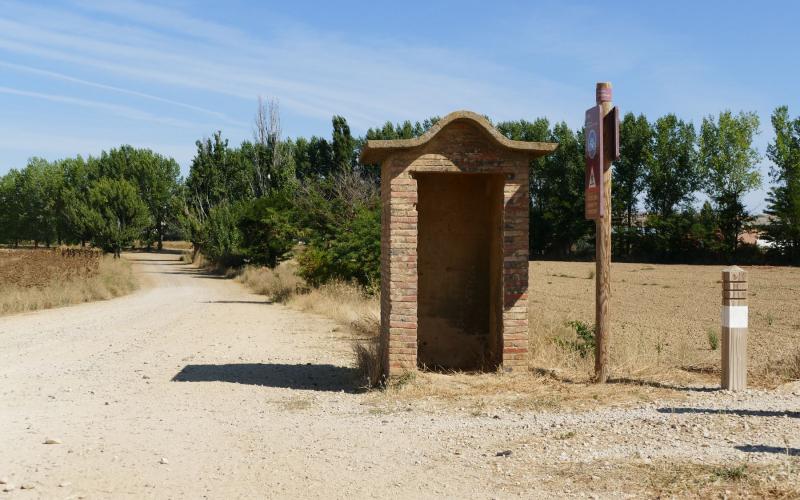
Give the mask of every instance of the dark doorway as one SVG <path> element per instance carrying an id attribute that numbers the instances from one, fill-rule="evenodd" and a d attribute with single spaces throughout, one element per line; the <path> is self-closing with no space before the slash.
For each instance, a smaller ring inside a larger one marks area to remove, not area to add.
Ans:
<path id="1" fill-rule="evenodd" d="M 502 361 L 502 271 L 503 253 L 502 224 L 504 179 L 502 175 L 488 174 L 426 173 L 415 176 L 418 182 L 418 333 L 418 366 L 436 369 L 495 370 Z"/>

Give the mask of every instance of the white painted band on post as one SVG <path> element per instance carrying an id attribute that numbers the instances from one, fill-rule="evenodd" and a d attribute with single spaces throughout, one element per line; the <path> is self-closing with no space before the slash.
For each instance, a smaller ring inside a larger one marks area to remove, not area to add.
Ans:
<path id="1" fill-rule="evenodd" d="M 748 306 L 723 306 L 721 314 L 721 324 L 723 327 L 734 328 L 748 328 Z"/>

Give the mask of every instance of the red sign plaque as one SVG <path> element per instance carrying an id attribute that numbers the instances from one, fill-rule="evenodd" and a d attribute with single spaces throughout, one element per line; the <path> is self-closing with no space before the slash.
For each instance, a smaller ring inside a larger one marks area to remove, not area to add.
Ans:
<path id="1" fill-rule="evenodd" d="M 604 170 L 603 172 L 605 142 L 603 132 L 603 121 L 601 106 L 596 106 L 586 111 L 585 120 L 585 158 L 586 162 L 585 179 L 585 219 L 590 220 L 596 220 L 602 218 L 604 214 L 603 205 L 603 180 Z"/>

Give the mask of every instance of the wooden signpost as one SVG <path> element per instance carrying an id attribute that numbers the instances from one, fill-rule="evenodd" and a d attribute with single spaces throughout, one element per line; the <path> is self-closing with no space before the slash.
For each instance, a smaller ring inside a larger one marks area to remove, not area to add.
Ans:
<path id="1" fill-rule="evenodd" d="M 601 82 L 596 85 L 596 106 L 586 111 L 585 134 L 586 181 L 585 188 L 585 218 L 596 222 L 596 300 L 595 337 L 596 341 L 595 358 L 595 382 L 605 383 L 608 379 L 609 373 L 608 361 L 609 357 L 610 331 L 609 306 L 610 296 L 611 220 L 611 163 L 619 157 L 619 112 L 612 104 L 612 96 L 611 83 Z"/>
<path id="2" fill-rule="evenodd" d="M 748 310 L 747 301 L 748 287 L 747 272 L 737 266 L 733 266 L 722 269 L 722 308 L 721 317 L 722 339 L 722 350 L 721 388 L 730 390 L 737 391 L 746 389 L 747 383 L 747 354 Z"/>

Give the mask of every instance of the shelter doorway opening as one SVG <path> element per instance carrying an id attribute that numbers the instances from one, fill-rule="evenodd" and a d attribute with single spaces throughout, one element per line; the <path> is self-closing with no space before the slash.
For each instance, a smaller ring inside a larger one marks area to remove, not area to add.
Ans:
<path id="1" fill-rule="evenodd" d="M 503 238 L 504 178 L 502 174 L 419 173 L 414 175 L 418 183 L 418 239 L 417 243 L 418 275 L 418 366 L 429 369 L 480 370 L 496 370 L 502 362 L 503 343 Z"/>

